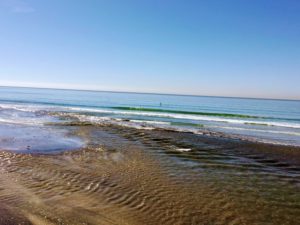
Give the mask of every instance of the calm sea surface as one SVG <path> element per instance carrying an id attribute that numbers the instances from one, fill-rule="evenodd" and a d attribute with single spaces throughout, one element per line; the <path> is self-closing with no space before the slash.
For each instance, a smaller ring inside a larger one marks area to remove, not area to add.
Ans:
<path id="1" fill-rule="evenodd" d="M 136 127 L 149 128 L 158 127 L 200 133 L 204 131 L 219 132 L 240 137 L 266 142 L 294 145 L 300 145 L 300 101 L 251 99 L 215 97 L 188 96 L 170 95 L 102 92 L 45 89 L 0 87 L 0 124 L 7 127 L 11 124 L 24 124 L 31 125 L 36 124 L 43 125 L 49 122 L 53 122 L 53 118 L 41 114 L 40 112 L 51 111 L 69 113 L 83 121 L 98 122 L 107 122 L 111 121 L 123 125 Z"/>

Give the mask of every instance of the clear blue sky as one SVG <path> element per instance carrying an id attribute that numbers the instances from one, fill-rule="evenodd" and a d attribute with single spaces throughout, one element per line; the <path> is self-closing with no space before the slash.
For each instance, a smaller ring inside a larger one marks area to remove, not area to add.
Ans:
<path id="1" fill-rule="evenodd" d="M 286 98 L 300 99 L 300 0 L 294 0 L 184 0 L 127 0 L 90 0 L 86 1 L 72 0 L 0 0 L 0 85 L 32 86 L 108 90 L 169 93 L 253 97 Z"/>

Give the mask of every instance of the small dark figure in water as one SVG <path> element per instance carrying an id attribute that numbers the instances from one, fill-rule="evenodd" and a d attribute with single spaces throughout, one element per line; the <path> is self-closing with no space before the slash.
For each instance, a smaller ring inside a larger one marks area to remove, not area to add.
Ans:
<path id="1" fill-rule="evenodd" d="M 160 107 L 162 107 L 162 103 L 160 101 Z"/>

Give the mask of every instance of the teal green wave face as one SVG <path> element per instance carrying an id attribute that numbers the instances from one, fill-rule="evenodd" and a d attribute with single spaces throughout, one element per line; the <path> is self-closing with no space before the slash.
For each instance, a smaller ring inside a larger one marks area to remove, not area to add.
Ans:
<path id="1" fill-rule="evenodd" d="M 152 108 L 134 107 L 110 107 L 113 109 L 124 110 L 133 111 L 152 112 L 157 112 L 174 113 L 192 115 L 198 115 L 215 116 L 224 117 L 241 118 L 263 118 L 265 117 L 261 117 L 249 115 L 238 114 L 220 113 L 201 112 L 187 111 L 176 110 L 160 109 Z"/>
<path id="2" fill-rule="evenodd" d="M 205 126 L 203 124 L 199 124 L 184 122 L 171 122 L 171 125 L 176 126 L 183 126 L 196 127 L 201 128 Z"/>
<path id="3" fill-rule="evenodd" d="M 246 122 L 243 124 L 248 125 L 252 125 L 257 126 L 255 125 L 260 126 L 273 126 L 265 123 L 260 123 L 250 122 Z"/>

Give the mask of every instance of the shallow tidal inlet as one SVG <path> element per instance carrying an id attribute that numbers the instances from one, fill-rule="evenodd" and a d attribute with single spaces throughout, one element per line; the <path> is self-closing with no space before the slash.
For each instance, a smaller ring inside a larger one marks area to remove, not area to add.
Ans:
<path id="1" fill-rule="evenodd" d="M 296 107 L 293 112 L 274 112 L 273 101 L 269 114 L 266 109 L 263 114 L 246 112 L 229 113 L 229 109 L 225 112 L 206 112 L 191 110 L 196 100 L 182 101 L 182 106 L 175 106 L 186 110 L 170 109 L 174 100 L 168 99 L 171 105 L 153 110 L 154 105 L 140 107 L 138 103 L 141 97 L 146 104 L 150 104 L 154 97 L 131 96 L 128 100 L 134 107 L 124 106 L 117 108 L 117 102 L 109 102 L 105 96 L 112 94 L 84 93 L 89 99 L 94 95 L 94 101 L 75 105 L 75 101 L 71 98 L 74 94 L 82 96 L 81 92 L 70 93 L 69 97 L 51 99 L 52 94 L 39 90 L 23 90 L 31 93 L 32 99 L 28 102 L 13 100 L 20 90 L 4 90 L 0 107 L 0 224 L 10 225 L 21 224 L 32 224 L 45 225 L 49 224 L 142 225 L 176 224 L 180 225 L 225 224 L 285 224 L 296 225 L 300 220 L 300 150 L 297 137 L 299 131 L 298 124 L 297 103 L 288 102 Z M 238 132 L 224 132 L 225 127 L 237 128 Z M 270 126 L 258 124 L 258 120 L 274 125 Z M 249 120 L 255 120 L 256 124 L 247 124 Z M 107 104 L 103 109 L 96 104 Z M 258 134 L 264 134 L 262 139 Z"/>

